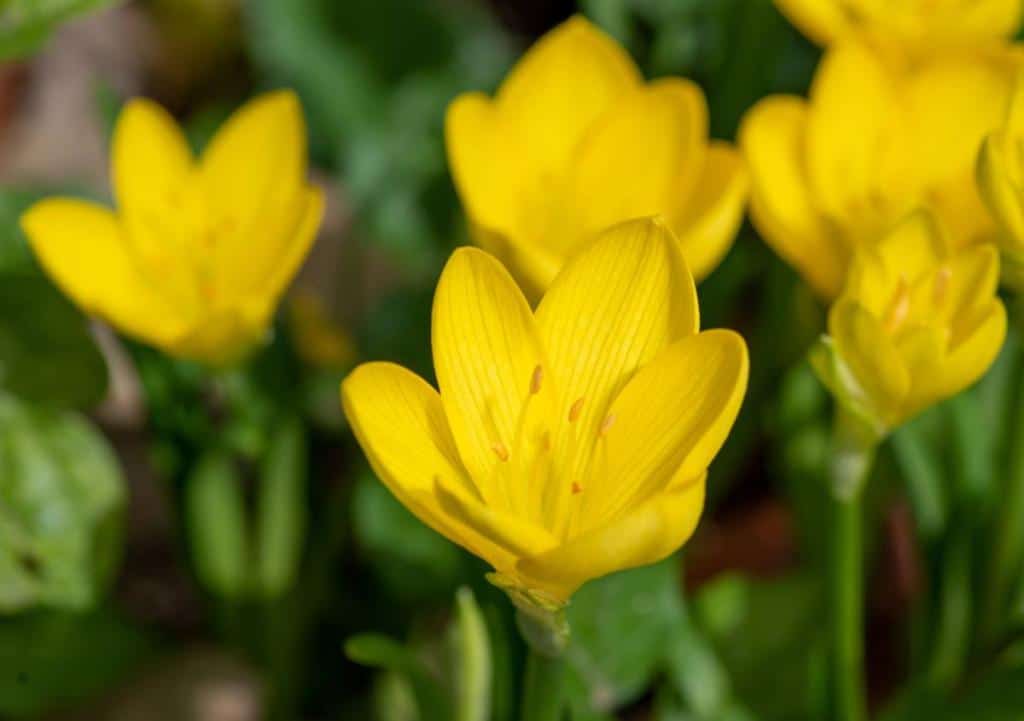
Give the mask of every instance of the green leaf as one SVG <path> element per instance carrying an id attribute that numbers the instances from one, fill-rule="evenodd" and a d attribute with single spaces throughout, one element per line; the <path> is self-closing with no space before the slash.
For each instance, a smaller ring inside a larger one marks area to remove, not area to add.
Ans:
<path id="1" fill-rule="evenodd" d="M 150 656 L 155 649 L 155 640 L 109 610 L 98 610 L 84 615 L 61 612 L 36 612 L 0 620 L 0 715 L 6 718 L 36 717 L 51 710 L 68 707 L 78 700 L 94 695 L 118 683 L 128 672 Z"/>
<path id="2" fill-rule="evenodd" d="M 119 554 L 120 517 L 124 501 L 124 484 L 116 458 L 104 438 L 79 415 L 30 406 L 11 396 L 0 394 L 0 613 L 41 605 L 82 609 L 92 604 L 108 583 Z"/>
<path id="3" fill-rule="evenodd" d="M 30 274 L 0 272 L 0 387 L 29 400 L 62 406 L 89 407 L 100 401 L 106 392 L 107 380 L 106 365 L 90 334 L 84 317 L 42 277 Z"/>
<path id="4" fill-rule="evenodd" d="M 567 655 L 570 670 L 567 683 L 575 708 L 597 712 L 609 712 L 635 699 L 648 688 L 665 658 L 678 614 L 682 611 L 678 573 L 679 558 L 671 557 L 657 564 L 619 573 L 588 583 L 576 594 L 567 610 L 572 636 Z"/>
<path id="5" fill-rule="evenodd" d="M 488 721 L 491 717 L 491 693 L 493 672 L 490 641 L 485 620 L 470 588 L 462 587 L 456 594 L 456 623 L 453 629 L 453 643 L 455 650 L 456 721 Z"/>
<path id="6" fill-rule="evenodd" d="M 18 224 L 21 213 L 42 196 L 36 192 L 7 190 L 0 192 L 0 387 L 30 400 L 64 406 L 87 407 L 101 400 L 106 391 L 107 373 L 103 359 L 89 333 L 86 320 L 39 271 L 27 241 Z"/>
<path id="7" fill-rule="evenodd" d="M 298 418 L 292 417 L 282 422 L 270 440 L 265 456 L 258 505 L 258 580 L 260 592 L 269 597 L 277 596 L 291 588 L 297 574 L 302 555 L 307 516 L 307 452 L 305 431 Z"/>
<path id="8" fill-rule="evenodd" d="M 8 0 L 0 5 L 0 60 L 9 60 L 32 52 L 47 39 L 52 32 L 62 23 L 84 13 L 114 4 L 118 0 Z"/>
<path id="9" fill-rule="evenodd" d="M 345 645 L 345 652 L 349 659 L 362 665 L 390 672 L 397 672 L 406 678 L 412 686 L 423 718 L 439 721 L 450 721 L 452 718 L 450 701 L 435 678 L 429 674 L 423 662 L 410 650 L 394 639 L 376 633 L 365 633 L 349 638 Z"/>
<path id="10" fill-rule="evenodd" d="M 248 549 L 244 501 L 241 479 L 235 466 L 227 455 L 214 451 L 203 458 L 186 482 L 185 505 L 191 549 L 199 579 L 211 593 L 225 598 L 237 599 L 247 591 Z"/>

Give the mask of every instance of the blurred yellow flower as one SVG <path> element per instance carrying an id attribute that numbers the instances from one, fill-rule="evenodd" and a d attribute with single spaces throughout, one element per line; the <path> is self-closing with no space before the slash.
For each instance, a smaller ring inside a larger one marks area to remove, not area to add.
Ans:
<path id="1" fill-rule="evenodd" d="M 845 406 L 871 425 L 879 437 L 934 403 L 959 393 L 978 379 L 995 359 L 1006 336 L 1006 311 L 996 295 L 1000 260 L 993 244 L 981 244 L 953 250 L 939 225 L 924 211 L 909 216 L 875 244 L 861 246 L 851 268 L 846 287 L 829 312 L 828 334 L 812 353 L 812 361 L 819 376 Z"/>
<path id="2" fill-rule="evenodd" d="M 751 173 L 751 216 L 758 230 L 775 251 L 800 272 L 821 297 L 832 299 L 840 292 L 853 249 L 889 230 L 894 223 L 918 207 L 929 208 L 961 246 L 994 238 L 995 225 L 982 203 L 974 178 L 975 158 L 983 137 L 1000 123 L 1020 62 L 1013 50 L 949 51 L 924 62 L 887 63 L 863 44 L 850 42 L 827 51 L 814 79 L 809 100 L 793 96 L 771 96 L 757 103 L 744 119 L 738 136 Z"/>
<path id="3" fill-rule="evenodd" d="M 1021 154 L 1021 149 L 1024 145 L 1024 75 L 1022 75 L 1011 98 L 1003 124 L 985 140 L 978 158 L 977 177 L 981 194 L 1002 230 L 997 239 L 1003 255 L 1002 272 L 1004 279 L 1017 290 L 1024 290 L 1024 158 Z"/>
<path id="4" fill-rule="evenodd" d="M 314 367 L 335 369 L 342 368 L 349 368 L 354 364 L 357 354 L 354 341 L 346 329 L 332 319 L 329 309 L 321 296 L 309 290 L 299 290 L 292 292 L 288 309 L 289 327 L 297 353 L 303 361 Z"/>
<path id="5" fill-rule="evenodd" d="M 695 287 L 673 233 L 658 221 L 642 218 L 609 228 L 565 266 L 534 312 L 504 267 L 485 251 L 463 247 L 451 257 L 438 284 L 433 307 L 433 354 L 441 394 L 413 373 L 390 363 L 368 363 L 357 368 L 341 385 L 347 418 L 377 474 L 399 500 L 431 527 L 489 562 L 498 573 L 491 578 L 517 599 L 557 608 L 584 582 L 617 570 L 655 562 L 673 552 L 691 535 L 702 511 L 706 471 L 734 423 L 746 386 L 748 363 L 745 343 L 734 331 L 700 331 Z"/>
<path id="6" fill-rule="evenodd" d="M 28 209 L 21 222 L 39 261 L 63 291 L 87 312 L 101 317 L 122 332 L 159 347 L 176 356 L 217 364 L 233 362 L 264 335 L 280 296 L 303 261 L 315 237 L 323 212 L 323 194 L 306 181 L 306 140 L 301 108 L 295 94 L 283 90 L 256 98 L 233 115 L 211 141 L 200 159 L 194 159 L 183 134 L 165 110 L 148 100 L 130 100 L 119 117 L 112 141 L 111 175 L 118 210 L 71 198 L 48 198 Z"/>
<path id="7" fill-rule="evenodd" d="M 683 78 L 664 78 L 645 84 L 637 66 L 616 42 L 582 17 L 574 17 L 541 38 L 509 73 L 493 100 L 480 92 L 461 95 L 449 106 L 446 122 L 446 144 L 452 175 L 470 222 L 473 241 L 502 260 L 531 296 L 539 297 L 569 257 L 596 233 L 623 220 L 660 214 L 679 239 L 687 262 L 698 280 L 710 273 L 727 252 L 741 222 L 748 184 L 741 157 L 731 144 L 708 140 L 708 113 L 704 94 L 697 85 Z"/>
<path id="8" fill-rule="evenodd" d="M 887 41 L 906 49 L 932 50 L 937 46 L 986 45 L 1013 36 L 1021 22 L 1022 4 L 1020 0 L 776 0 L 776 5 L 802 32 L 818 44 L 828 45 L 853 35 L 860 35 Z"/>

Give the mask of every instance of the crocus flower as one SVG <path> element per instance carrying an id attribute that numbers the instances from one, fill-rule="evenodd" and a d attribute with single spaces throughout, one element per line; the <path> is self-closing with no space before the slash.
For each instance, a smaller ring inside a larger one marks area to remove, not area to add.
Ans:
<path id="1" fill-rule="evenodd" d="M 829 311 L 828 334 L 811 355 L 815 369 L 843 405 L 869 424 L 880 437 L 929 406 L 958 393 L 976 381 L 995 359 L 1006 335 L 1006 311 L 996 294 L 999 272 L 999 255 L 991 243 L 955 249 L 936 222 L 927 213 L 919 212 L 909 216 L 878 242 L 859 248 L 844 291 Z"/>
<path id="2" fill-rule="evenodd" d="M 119 116 L 112 142 L 111 175 L 117 210 L 71 198 L 48 198 L 29 208 L 21 223 L 40 262 L 59 287 L 86 312 L 102 318 L 122 332 L 181 357 L 220 365 L 236 359 L 264 335 L 277 302 L 308 252 L 322 219 L 323 194 L 307 182 L 305 129 L 299 101 L 292 92 L 276 92 L 256 98 L 233 115 L 211 141 L 201 158 L 195 159 L 184 136 L 171 117 L 155 103 L 140 99 L 130 101 Z"/>
<path id="3" fill-rule="evenodd" d="M 473 242 L 500 258 L 533 298 L 548 286 L 564 263 L 594 234 L 620 221 L 659 214 L 678 237 L 688 264 L 698 280 L 710 273 L 728 251 L 740 222 L 747 192 L 747 179 L 740 156 L 730 144 L 708 140 L 708 111 L 702 90 L 688 79 L 669 77 L 645 84 L 637 66 L 615 41 L 581 17 L 574 17 L 540 39 L 510 72 L 493 99 L 481 93 L 462 94 L 449 106 L 446 122 L 446 140 L 449 163 L 460 198 L 468 216 Z"/>
<path id="4" fill-rule="evenodd" d="M 1002 231 L 997 238 L 1002 254 L 1003 277 L 1009 285 L 1019 290 L 1024 290 L 1024 158 L 1021 154 L 1021 149 L 1024 145 L 1024 75 L 1019 80 L 1010 102 L 1003 124 L 986 139 L 979 154 L 977 173 L 978 182 L 981 193 Z"/>
<path id="5" fill-rule="evenodd" d="M 673 233 L 657 220 L 635 220 L 612 227 L 567 263 L 534 312 L 508 272 L 492 255 L 473 247 L 456 250 L 444 269 L 434 297 L 432 331 L 433 357 L 440 393 L 422 379 L 395 364 L 379 362 L 360 365 L 341 385 L 344 410 L 379 479 L 423 522 L 493 565 L 492 579 L 519 602 L 559 608 L 583 582 L 621 569 L 651 563 L 672 553 L 692 534 L 703 506 L 706 471 L 734 423 L 746 386 L 748 363 L 745 343 L 734 331 L 700 331 L 695 286 Z"/>
<path id="6" fill-rule="evenodd" d="M 821 45 L 828 45 L 854 35 L 869 36 L 912 51 L 916 49 L 931 50 L 938 46 L 987 45 L 1013 36 L 1021 21 L 1022 5 L 1020 0 L 776 0 L 776 5 L 804 34 Z"/>
<path id="7" fill-rule="evenodd" d="M 757 229 L 778 254 L 797 269 L 820 295 L 830 300 L 840 292 L 853 251 L 861 243 L 871 241 L 917 207 L 931 209 L 959 245 L 991 240 L 996 228 L 981 199 L 973 176 L 977 150 L 986 134 L 1000 123 L 1019 63 L 1012 51 L 951 51 L 923 62 L 887 63 L 861 43 L 845 43 L 827 52 L 814 78 L 809 100 L 793 96 L 771 96 L 761 101 L 744 117 L 739 138 L 752 177 L 751 214 Z"/>

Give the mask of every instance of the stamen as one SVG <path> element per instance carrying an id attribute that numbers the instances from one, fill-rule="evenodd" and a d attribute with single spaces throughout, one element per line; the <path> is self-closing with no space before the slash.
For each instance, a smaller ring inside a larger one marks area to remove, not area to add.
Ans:
<path id="1" fill-rule="evenodd" d="M 544 431 L 541 437 L 540 442 L 540 448 L 542 452 L 550 452 L 552 446 L 551 435 L 550 431 Z"/>
<path id="2" fill-rule="evenodd" d="M 571 488 L 573 496 L 582 493 L 583 489 L 578 482 L 573 482 Z"/>
<path id="3" fill-rule="evenodd" d="M 500 461 L 505 462 L 509 461 L 509 452 L 503 443 L 497 442 L 492 445 L 491 448 Z"/>
<path id="4" fill-rule="evenodd" d="M 933 302 L 936 306 L 943 304 L 948 291 L 950 282 L 952 278 L 952 269 L 946 266 L 937 271 L 935 279 Z"/>
<path id="5" fill-rule="evenodd" d="M 894 333 L 906 319 L 910 311 L 910 297 L 909 288 L 905 277 L 901 276 L 900 280 L 889 309 L 884 319 L 884 328 L 889 333 Z"/>
<path id="6" fill-rule="evenodd" d="M 574 402 L 569 411 L 568 417 L 569 423 L 574 423 L 580 418 L 584 403 L 584 398 L 580 397 Z"/>
<path id="7" fill-rule="evenodd" d="M 611 414 L 605 418 L 601 425 L 599 429 L 599 436 L 605 436 L 614 424 L 616 420 L 616 416 L 613 414 Z"/>
<path id="8" fill-rule="evenodd" d="M 543 370 L 541 365 L 537 365 L 533 372 L 530 385 L 530 393 L 533 395 L 537 395 L 541 389 L 543 378 Z"/>

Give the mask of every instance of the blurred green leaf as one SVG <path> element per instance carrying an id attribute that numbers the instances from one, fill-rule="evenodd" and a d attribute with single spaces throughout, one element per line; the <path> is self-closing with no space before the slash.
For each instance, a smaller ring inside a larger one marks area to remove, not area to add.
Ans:
<path id="1" fill-rule="evenodd" d="M 352 528 L 357 543 L 372 565 L 372 569 L 388 592 L 403 600 L 416 600 L 446 597 L 463 571 L 462 555 L 454 545 L 424 525 L 399 503 L 368 470 L 357 479 L 352 502 Z"/>
<path id="2" fill-rule="evenodd" d="M 353 661 L 365 666 L 402 674 L 412 685 L 422 717 L 434 721 L 449 721 L 453 718 L 449 699 L 436 679 L 429 674 L 426 667 L 412 651 L 393 639 L 379 634 L 365 633 L 350 638 L 345 645 L 346 655 Z"/>
<path id="3" fill-rule="evenodd" d="M 291 588 L 297 575 L 302 554 L 307 520 L 307 442 L 304 428 L 297 417 L 284 419 L 271 437 L 265 456 L 258 503 L 258 550 L 259 554 L 258 577 L 259 591 L 269 597 L 277 596 Z"/>
<path id="4" fill-rule="evenodd" d="M 17 224 L 21 213 L 40 197 L 39 192 L 4 190 L 0 192 L 0 387 L 29 400 L 64 406 L 88 407 L 102 399 L 106 391 L 107 375 L 105 364 L 89 332 L 86 320 L 39 271 L 26 239 Z"/>
<path id="5" fill-rule="evenodd" d="M 104 438 L 77 414 L 33 407 L 11 396 L 0 394 L 0 612 L 9 612 L 37 605 L 82 609 L 93 603 L 108 583 L 119 555 L 121 510 L 124 502 L 124 485 L 118 462 Z"/>
<path id="6" fill-rule="evenodd" d="M 567 683 L 575 706 L 583 710 L 609 712 L 637 698 L 650 684 L 665 658 L 676 620 L 682 609 L 678 573 L 679 558 L 673 556 L 657 564 L 615 574 L 586 584 L 575 596 L 567 612 L 572 631 L 572 639 L 567 653 L 569 672 Z"/>
<path id="7" fill-rule="evenodd" d="M 46 279 L 36 275 L 0 272 L 0 387 L 29 400 L 63 406 L 86 407 L 94 405 L 104 397 L 107 384 L 107 369 L 103 358 L 92 339 L 85 319 L 69 302 L 59 295 Z"/>
<path id="8" fill-rule="evenodd" d="M 456 592 L 456 622 L 452 629 L 453 639 L 457 721 L 489 721 L 491 717 L 491 691 L 493 684 L 493 670 L 490 641 L 485 620 L 470 588 L 462 587 Z"/>
<path id="9" fill-rule="evenodd" d="M 699 626 L 710 637 L 734 684 L 736 696 L 760 719 L 812 718 L 815 686 L 813 673 L 823 641 L 821 589 L 815 579 L 797 576 L 770 581 L 754 581 L 738 576 L 726 576 L 702 588 L 693 599 L 692 607 Z"/>
<path id="10" fill-rule="evenodd" d="M 114 4 L 117 0 L 5 0 L 0 6 L 0 60 L 9 60 L 30 53 L 43 43 L 59 25 L 81 14 Z"/>
<path id="11" fill-rule="evenodd" d="M 243 491 L 239 474 L 231 459 L 221 452 L 212 451 L 202 459 L 186 482 L 185 501 L 187 528 L 197 575 L 208 591 L 223 598 L 237 599 L 247 591 L 249 557 Z"/>
<path id="12" fill-rule="evenodd" d="M 1024 717 L 1024 666 L 1017 663 L 997 666 L 981 677 L 973 679 L 971 686 L 952 701 L 947 696 L 922 687 L 911 688 L 899 697 L 880 717 L 880 721 L 1018 721 Z"/>
<path id="13" fill-rule="evenodd" d="M 155 651 L 155 639 L 109 610 L 98 610 L 84 615 L 60 612 L 38 612 L 0 620 L 0 715 L 6 718 L 36 717 L 42 713 L 64 707 L 119 683 L 127 673 Z"/>

